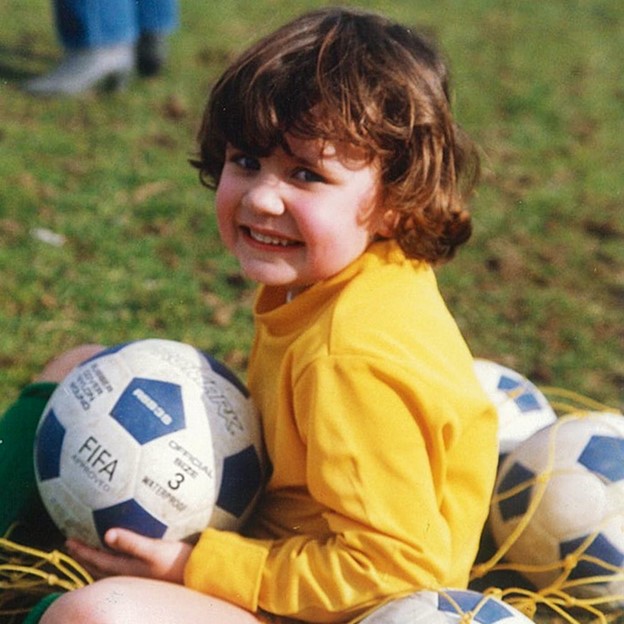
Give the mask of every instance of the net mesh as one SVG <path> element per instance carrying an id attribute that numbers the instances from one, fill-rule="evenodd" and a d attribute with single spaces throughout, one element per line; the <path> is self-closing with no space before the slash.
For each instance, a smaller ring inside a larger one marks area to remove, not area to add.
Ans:
<path id="1" fill-rule="evenodd" d="M 537 622 L 567 622 L 572 624 L 624 622 L 624 568 L 591 554 L 588 549 L 600 534 L 606 524 L 614 515 L 620 517 L 624 527 L 624 500 L 618 500 L 602 521 L 562 558 L 545 563 L 521 563 L 507 559 L 508 553 L 532 521 L 556 468 L 557 430 L 570 420 L 596 417 L 598 413 L 622 414 L 619 410 L 572 391 L 550 387 L 540 388 L 559 417 L 549 431 L 547 460 L 544 468 L 532 477 L 502 492 L 494 493 L 493 506 L 530 490 L 528 509 L 497 547 L 490 535 L 485 537 L 481 552 L 487 556 L 473 566 L 470 583 L 485 593 L 493 593 Z M 550 579 L 537 587 L 526 579 L 538 577 Z M 595 574 L 578 574 L 579 566 L 586 570 L 600 570 Z M 624 544 L 624 529 L 622 529 L 622 544 Z"/>
<path id="2" fill-rule="evenodd" d="M 21 621 L 26 613 L 43 597 L 51 593 L 76 589 L 91 583 L 93 579 L 86 570 L 70 557 L 58 549 L 44 550 L 27 546 L 11 539 L 16 524 L 0 539 L 0 623 L 13 624 Z"/>

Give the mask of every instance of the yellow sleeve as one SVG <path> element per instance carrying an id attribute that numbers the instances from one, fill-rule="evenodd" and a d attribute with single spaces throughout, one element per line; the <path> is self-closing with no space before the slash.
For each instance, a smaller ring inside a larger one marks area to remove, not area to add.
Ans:
<path id="1" fill-rule="evenodd" d="M 489 407 L 480 394 L 461 393 L 445 377 L 422 374 L 388 362 L 344 355 L 339 358 L 327 357 L 308 368 L 295 385 L 294 413 L 307 450 L 306 466 L 310 495 L 326 508 L 327 534 L 314 536 L 299 536 L 277 541 L 257 541 L 209 530 L 202 537 L 187 566 L 187 584 L 255 611 L 259 606 L 267 611 L 311 621 L 336 622 L 349 619 L 388 595 L 420 587 L 432 587 L 449 582 L 464 583 L 475 554 L 491 491 L 493 464 L 490 452 L 479 458 L 478 446 L 490 444 L 495 453 L 495 426 Z M 470 428 L 470 458 L 462 435 Z"/>

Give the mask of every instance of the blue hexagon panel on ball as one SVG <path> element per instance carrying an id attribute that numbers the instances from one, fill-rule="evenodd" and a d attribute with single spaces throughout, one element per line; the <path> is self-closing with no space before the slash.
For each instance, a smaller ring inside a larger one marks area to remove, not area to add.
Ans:
<path id="1" fill-rule="evenodd" d="M 113 419 L 120 423 L 129 434 L 136 439 L 139 444 L 144 444 L 160 437 L 186 428 L 185 411 L 181 385 L 169 382 L 138 377 L 132 380 L 114 405 L 110 414 Z"/>
<path id="2" fill-rule="evenodd" d="M 266 461 L 258 415 L 244 385 L 224 364 L 188 344 L 162 339 L 148 339 L 114 346 L 78 366 L 57 386 L 42 415 L 35 441 L 35 470 L 41 497 L 53 520 L 66 535 L 99 546 L 107 529 L 118 526 L 164 539 L 184 539 L 209 526 L 235 530 L 246 520 L 260 494 L 266 475 Z"/>

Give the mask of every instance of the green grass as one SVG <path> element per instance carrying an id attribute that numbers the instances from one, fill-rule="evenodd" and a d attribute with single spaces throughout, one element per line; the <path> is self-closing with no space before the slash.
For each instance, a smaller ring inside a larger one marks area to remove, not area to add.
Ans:
<path id="1" fill-rule="evenodd" d="M 182 27 L 172 40 L 172 60 L 165 76 L 157 80 L 136 82 L 126 93 L 66 100 L 35 100 L 19 91 L 19 80 L 52 67 L 60 54 L 51 25 L 47 0 L 8 0 L 8 19 L 0 29 L 0 172 L 3 182 L 0 192 L 0 328 L 3 344 L 0 353 L 0 406 L 5 406 L 50 356 L 62 349 L 87 340 L 113 343 L 152 334 L 198 343 L 243 372 L 250 338 L 249 307 L 252 290 L 218 243 L 212 211 L 212 194 L 198 185 L 195 173 L 188 165 L 198 121 L 211 82 L 233 53 L 278 23 L 321 2 L 221 2 L 213 8 L 199 1 L 182 3 Z M 441 286 L 475 354 L 512 366 L 536 382 L 575 390 L 615 406 L 621 405 L 624 382 L 622 312 L 624 301 L 624 263 L 621 177 L 624 148 L 619 129 L 624 117 L 624 87 L 619 59 L 624 55 L 624 7 L 609 0 L 582 1 L 428 0 L 415 3 L 406 0 L 387 6 L 382 2 L 350 3 L 380 10 L 435 33 L 451 61 L 458 118 L 482 147 L 484 179 L 474 203 L 476 235 L 457 260 L 439 271 Z M 38 227 L 63 236 L 64 245 L 56 247 L 33 236 Z"/>
<path id="2" fill-rule="evenodd" d="M 213 195 L 198 184 L 196 174 L 188 165 L 201 110 L 212 81 L 235 51 L 300 11 L 329 2 L 250 1 L 182 2 L 182 27 L 172 40 L 172 61 L 161 79 L 136 81 L 126 93 L 57 100 L 34 100 L 19 90 L 20 80 L 51 68 L 61 55 L 52 28 L 48 0 L 3 0 L 5 19 L 0 26 L 0 409 L 7 406 L 24 383 L 56 352 L 86 341 L 114 343 L 147 336 L 162 336 L 196 343 L 244 373 L 251 332 L 249 307 L 254 291 L 219 244 L 212 209 Z M 403 0 L 344 3 L 381 10 L 403 21 L 420 24 L 437 36 L 452 65 L 456 111 L 462 124 L 482 147 L 484 178 L 474 202 L 475 236 L 455 261 L 438 271 L 441 287 L 474 353 L 512 367 L 539 383 L 571 389 L 617 407 L 622 406 L 624 382 L 624 219 L 623 214 L 624 4 L 610 0 Z M 40 240 L 37 228 L 63 236 L 60 247 Z"/>

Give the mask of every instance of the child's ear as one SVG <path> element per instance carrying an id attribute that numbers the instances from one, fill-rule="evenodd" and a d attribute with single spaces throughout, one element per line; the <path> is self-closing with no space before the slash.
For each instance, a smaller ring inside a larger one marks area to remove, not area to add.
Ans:
<path id="1" fill-rule="evenodd" d="M 382 237 L 387 238 L 394 238 L 395 227 L 398 219 L 398 214 L 392 209 L 387 209 L 383 214 L 380 219 L 379 224 L 376 231 L 376 234 Z"/>

